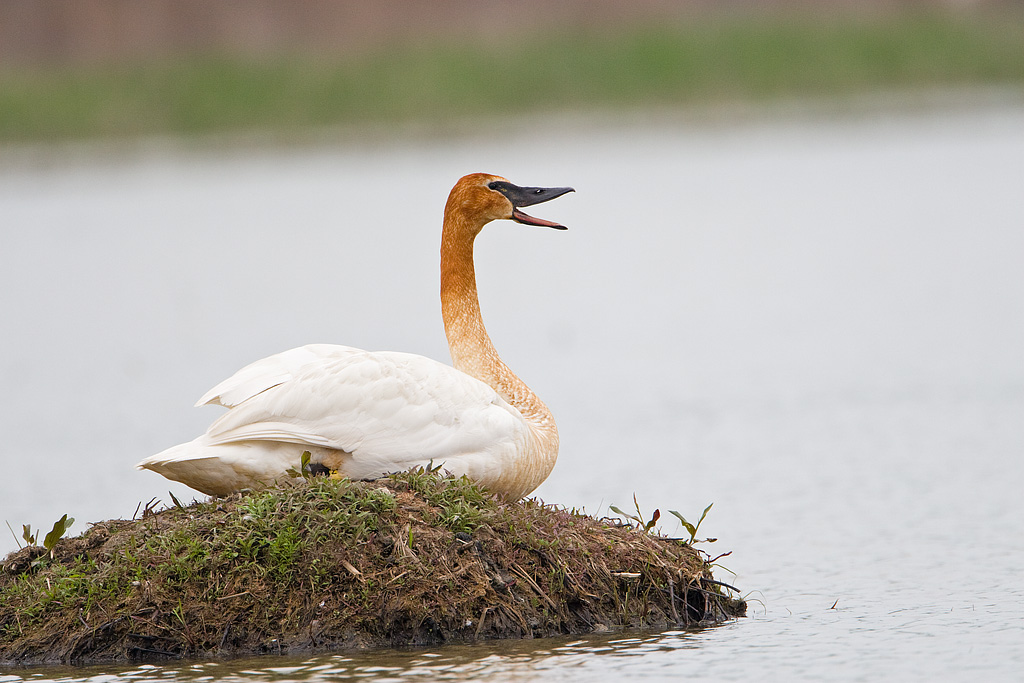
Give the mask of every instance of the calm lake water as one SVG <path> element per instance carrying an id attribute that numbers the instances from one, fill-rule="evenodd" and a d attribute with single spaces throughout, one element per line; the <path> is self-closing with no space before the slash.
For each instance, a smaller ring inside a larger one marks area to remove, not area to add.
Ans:
<path id="1" fill-rule="evenodd" d="M 696 633 L 615 633 L 576 638 L 347 655 L 134 667 L 0 671 L 0 681 L 67 680 L 545 680 L 1005 680 L 1024 676 L 1024 164 L 1024 107 L 1004 104 L 940 111 L 782 116 L 726 123 L 681 120 L 542 122 L 447 139 L 334 143 L 258 151 L 155 143 L 117 152 L 90 148 L 48 153 L 0 153 L 2 460 L 0 519 L 45 528 L 66 512 L 81 532 L 89 520 L 132 516 L 141 500 L 192 496 L 188 489 L 132 468 L 139 459 L 199 434 L 219 411 L 190 407 L 208 388 L 252 360 L 303 343 L 327 342 L 416 352 L 448 360 L 437 302 L 438 239 L 442 207 L 453 181 L 471 170 L 498 173 L 524 185 L 574 185 L 578 191 L 534 212 L 570 226 L 565 234 L 506 222 L 490 225 L 477 244 L 483 315 L 499 351 L 550 405 L 561 427 L 562 455 L 539 494 L 544 500 L 607 515 L 609 506 L 675 509 L 692 518 L 714 501 L 701 532 L 721 539 L 708 550 L 731 553 L 719 577 L 752 593 L 749 618 Z M 0 552 L 16 548 L 14 536 L 1 527 Z"/>

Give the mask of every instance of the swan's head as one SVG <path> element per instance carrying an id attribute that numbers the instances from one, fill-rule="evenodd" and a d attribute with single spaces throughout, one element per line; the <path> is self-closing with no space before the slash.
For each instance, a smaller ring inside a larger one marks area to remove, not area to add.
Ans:
<path id="1" fill-rule="evenodd" d="M 566 227 L 554 222 L 533 217 L 523 212 L 521 208 L 552 200 L 575 189 L 568 187 L 549 188 L 533 187 L 521 187 L 513 184 L 503 177 L 480 173 L 466 175 L 458 181 L 450 194 L 446 208 L 446 214 L 457 212 L 471 219 L 480 226 L 494 220 L 510 219 L 523 224 L 565 230 Z"/>

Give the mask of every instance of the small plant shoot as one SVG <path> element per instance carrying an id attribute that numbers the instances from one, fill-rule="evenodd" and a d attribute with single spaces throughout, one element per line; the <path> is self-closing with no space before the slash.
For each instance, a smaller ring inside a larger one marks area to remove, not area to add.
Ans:
<path id="1" fill-rule="evenodd" d="M 645 522 L 635 494 L 633 497 L 634 506 L 636 513 L 635 515 L 625 512 L 613 504 L 608 506 L 610 510 L 629 520 L 635 522 L 637 529 L 645 533 L 650 533 L 661 516 L 660 509 L 655 509 L 649 521 Z"/>
<path id="2" fill-rule="evenodd" d="M 51 530 L 45 536 L 43 542 L 44 548 L 49 551 L 49 554 L 52 560 L 54 554 L 54 550 L 57 543 L 74 523 L 74 518 L 69 518 L 67 514 L 64 514 L 61 519 L 55 522 Z"/>
<path id="3" fill-rule="evenodd" d="M 701 525 L 713 504 L 711 503 L 705 508 L 696 525 L 694 525 L 687 521 L 678 511 L 670 510 L 669 513 L 673 515 L 679 520 L 690 536 L 689 542 L 691 545 L 696 542 L 696 536 Z M 705 542 L 714 542 L 718 539 L 712 538 L 706 538 Z"/>

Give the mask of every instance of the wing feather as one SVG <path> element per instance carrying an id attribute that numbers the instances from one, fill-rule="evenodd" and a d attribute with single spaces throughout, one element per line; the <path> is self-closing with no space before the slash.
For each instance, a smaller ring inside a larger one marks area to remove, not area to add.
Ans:
<path id="1" fill-rule="evenodd" d="M 326 358 L 337 357 L 361 350 L 339 345 L 321 344 L 311 344 L 279 353 L 256 361 L 240 369 L 232 376 L 218 384 L 201 397 L 195 406 L 214 404 L 231 408 L 269 389 L 293 378 L 305 365 L 317 362 Z"/>
<path id="2" fill-rule="evenodd" d="M 213 389 L 205 398 L 232 408 L 212 424 L 206 434 L 212 445 L 249 441 L 277 441 L 345 451 L 357 459 L 388 462 L 397 470 L 406 461 L 438 460 L 463 454 L 495 453 L 527 438 L 528 427 L 522 416 L 489 386 L 449 366 L 421 356 L 395 352 L 369 352 L 342 346 L 314 345 L 288 351 L 254 363 Z"/>

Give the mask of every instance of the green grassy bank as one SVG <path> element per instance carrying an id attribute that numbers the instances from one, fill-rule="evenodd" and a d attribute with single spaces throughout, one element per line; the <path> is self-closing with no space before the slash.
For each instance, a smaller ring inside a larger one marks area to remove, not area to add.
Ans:
<path id="1" fill-rule="evenodd" d="M 96 522 L 82 536 L 59 540 L 51 551 L 30 545 L 0 561 L 0 665 L 58 662 L 124 661 L 155 658 L 244 655 L 588 633 L 618 626 L 663 628 L 712 624 L 744 613 L 746 607 L 711 576 L 711 559 L 688 541 L 653 535 L 638 523 L 631 526 L 529 501 L 504 504 L 467 481 L 421 471 L 398 474 L 376 482 L 339 481 L 321 477 L 155 512 L 148 508 L 139 520 Z"/>
<path id="2" fill-rule="evenodd" d="M 1024 86 L 1024 10 L 959 14 L 930 11 L 866 17 L 753 16 L 705 18 L 686 24 L 624 28 L 618 31 L 560 31 L 492 45 L 481 44 L 400 46 L 356 57 L 327 59 L 298 56 L 249 61 L 213 56 L 199 56 L 172 62 L 93 67 L 0 71 L 0 141 L 37 141 L 249 130 L 288 131 L 324 125 L 445 121 L 478 115 L 716 102 L 784 97 L 830 96 L 882 89 L 952 87 L 984 85 Z"/>

